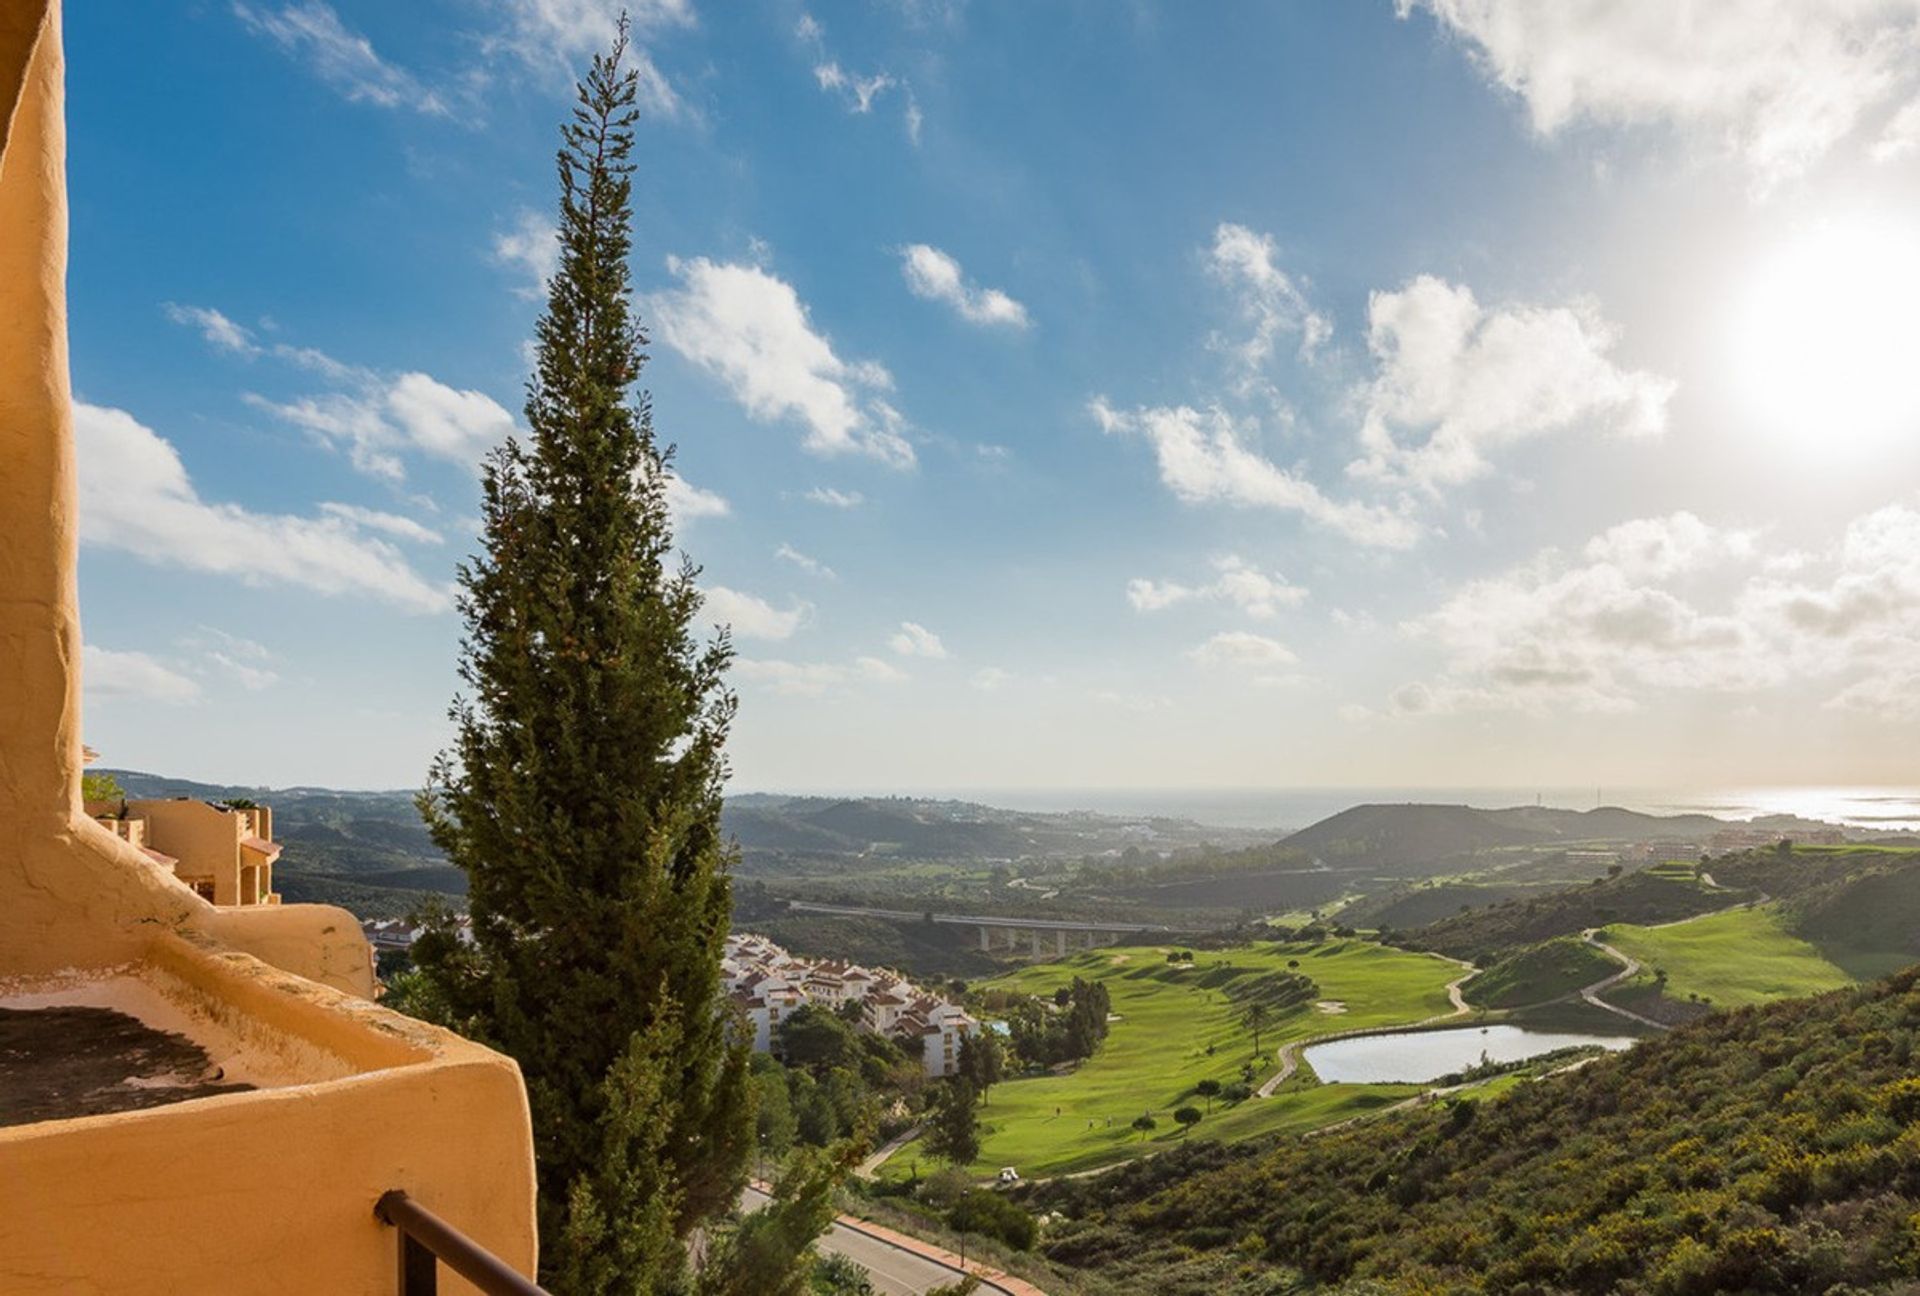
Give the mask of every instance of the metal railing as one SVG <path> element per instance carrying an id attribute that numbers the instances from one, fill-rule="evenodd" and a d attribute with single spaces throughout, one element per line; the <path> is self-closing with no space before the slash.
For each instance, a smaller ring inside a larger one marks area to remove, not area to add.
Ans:
<path id="1" fill-rule="evenodd" d="M 488 1296 L 549 1296 L 544 1289 L 521 1275 L 461 1231 L 410 1198 L 404 1190 L 394 1189 L 382 1194 L 374 1208 L 375 1218 L 399 1231 L 398 1288 L 399 1296 L 437 1296 L 438 1264 L 443 1263 Z"/>

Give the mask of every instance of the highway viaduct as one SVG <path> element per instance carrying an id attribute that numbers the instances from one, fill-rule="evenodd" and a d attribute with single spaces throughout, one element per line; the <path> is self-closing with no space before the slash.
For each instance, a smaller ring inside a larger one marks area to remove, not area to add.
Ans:
<path id="1" fill-rule="evenodd" d="M 1002 948 L 1017 950 L 1023 935 L 1027 936 L 1033 958 L 1064 957 L 1071 948 L 1085 948 L 1118 943 L 1123 937 L 1172 938 L 1184 933 L 1164 925 L 1115 921 L 1082 921 L 979 915 L 947 914 L 835 905 L 794 900 L 788 902 L 791 911 L 843 916 L 878 918 L 898 922 L 918 922 L 930 920 L 936 924 L 977 927 L 982 952 Z M 1003 947 L 998 940 L 1001 932 L 1007 936 Z M 1049 952 L 1042 943 L 1052 946 Z"/>

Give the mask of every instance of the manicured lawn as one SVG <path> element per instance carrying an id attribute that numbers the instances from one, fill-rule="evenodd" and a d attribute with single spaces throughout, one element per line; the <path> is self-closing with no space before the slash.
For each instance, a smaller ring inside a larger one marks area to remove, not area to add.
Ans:
<path id="1" fill-rule="evenodd" d="M 1609 926 L 1601 938 L 1646 966 L 1635 985 L 1651 984 L 1653 968 L 1667 972 L 1666 998 L 1682 1000 L 1697 994 L 1717 1007 L 1734 1007 L 1811 994 L 1854 984 L 1854 977 L 1822 956 L 1816 947 L 1785 929 L 1774 905 L 1732 910 L 1662 927 Z"/>
<path id="2" fill-rule="evenodd" d="M 1069 1074 L 1011 1080 L 995 1087 L 982 1113 L 983 1153 L 972 1169 L 983 1176 L 1009 1164 L 1028 1177 L 1092 1168 L 1162 1147 L 1182 1137 L 1170 1114 L 1187 1103 L 1206 1109 L 1193 1087 L 1207 1077 L 1225 1084 L 1240 1079 L 1243 1063 L 1254 1062 L 1256 1086 L 1277 1070 L 1276 1047 L 1285 1042 L 1353 1028 L 1417 1021 L 1451 1011 L 1444 986 L 1463 970 L 1442 960 L 1355 939 L 1319 944 L 1262 944 L 1199 952 L 1191 969 L 1166 964 L 1167 947 L 1108 947 L 1016 971 L 985 985 L 1044 995 L 1080 976 L 1107 982 L 1116 1019 L 1096 1056 Z M 1216 1101 L 1195 1135 L 1236 1138 L 1277 1130 L 1308 1128 L 1341 1120 L 1418 1091 L 1412 1086 L 1320 1085 L 1300 1081 L 1268 1100 L 1253 1099 L 1231 1109 Z M 1321 999 L 1345 1005 L 1343 1013 L 1308 1008 L 1288 1015 L 1263 1032 L 1259 1056 L 1228 988 L 1235 982 L 1288 971 L 1289 961 L 1319 984 Z M 898 1179 L 910 1175 L 917 1151 L 910 1145 L 890 1159 L 882 1173 Z M 1145 1140 L 1129 1124 L 1145 1112 L 1159 1125 Z"/>

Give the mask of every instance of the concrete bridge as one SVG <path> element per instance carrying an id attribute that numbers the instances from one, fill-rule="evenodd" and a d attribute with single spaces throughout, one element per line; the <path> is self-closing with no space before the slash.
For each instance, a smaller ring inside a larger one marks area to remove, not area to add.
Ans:
<path id="1" fill-rule="evenodd" d="M 790 911 L 884 919 L 897 922 L 931 921 L 937 924 L 976 927 L 982 952 L 1000 948 L 1018 950 L 1023 936 L 1028 940 L 1032 958 L 1063 957 L 1073 948 L 1086 948 L 1119 943 L 1123 937 L 1168 938 L 1185 934 L 1176 929 L 1159 924 L 1112 921 L 1082 921 L 978 915 L 946 914 L 834 905 L 794 900 L 788 902 Z"/>

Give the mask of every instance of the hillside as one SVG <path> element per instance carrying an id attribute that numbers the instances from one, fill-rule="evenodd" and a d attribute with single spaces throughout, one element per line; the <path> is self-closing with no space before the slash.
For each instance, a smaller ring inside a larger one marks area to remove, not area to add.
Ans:
<path id="1" fill-rule="evenodd" d="M 1047 1255 L 1086 1272 L 1090 1286 L 1122 1296 L 1249 1296 L 1280 1291 L 1562 1293 L 1912 1293 L 1920 1268 L 1913 1221 L 1920 1210 L 1920 992 L 1916 968 L 1869 987 L 1717 1015 L 1571 1073 L 1519 1086 L 1494 1099 L 1439 1104 L 1317 1137 L 1238 1149 L 1198 1143 L 1094 1179 L 1054 1182 L 1026 1190 L 1026 1204 L 1064 1216 L 1048 1234 Z"/>
<path id="2" fill-rule="evenodd" d="M 1780 902 L 1784 927 L 1817 947 L 1822 956 L 1859 978 L 1880 975 L 1920 955 L 1920 853 L 1877 848 L 1812 849 L 1788 852 L 1752 851 L 1719 857 L 1702 867 L 1668 865 L 1459 913 L 1418 928 L 1393 932 L 1393 943 L 1466 958 L 1486 966 L 1519 948 L 1613 924 L 1648 926 L 1676 922 L 1766 897 Z"/>
<path id="3" fill-rule="evenodd" d="M 1759 891 L 1709 888 L 1691 873 L 1650 870 L 1525 898 L 1511 899 L 1444 918 L 1420 928 L 1392 933 L 1394 943 L 1444 954 L 1488 966 L 1508 952 L 1611 923 L 1649 924 L 1676 921 L 1757 897 Z"/>
<path id="4" fill-rule="evenodd" d="M 1316 857 L 1335 869 L 1400 869 L 1423 866 L 1492 849 L 1539 844 L 1555 835 L 1551 831 L 1505 820 L 1498 813 L 1462 805 L 1355 805 L 1284 838 L 1285 845 Z"/>
<path id="5" fill-rule="evenodd" d="M 1406 803 L 1356 805 L 1283 838 L 1285 845 L 1308 854 L 1327 867 L 1344 872 L 1381 871 L 1409 878 L 1486 867 L 1488 854 L 1509 853 L 1516 865 L 1529 858 L 1526 851 L 1549 852 L 1574 846 L 1620 845 L 1659 841 L 1680 843 L 1690 850 L 1729 825 L 1704 813 L 1658 816 L 1611 806 L 1585 811 L 1536 806 L 1485 809 L 1462 805 Z"/>
<path id="6" fill-rule="evenodd" d="M 1476 1008 L 1512 1008 L 1541 1003 L 1568 995 L 1612 975 L 1621 967 L 1600 950 L 1574 937 L 1561 937 L 1514 952 L 1467 981 L 1462 996 Z"/>

